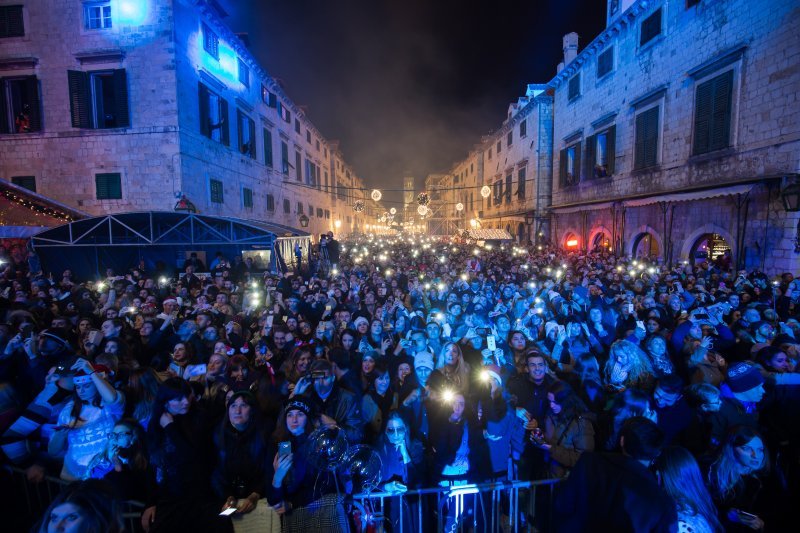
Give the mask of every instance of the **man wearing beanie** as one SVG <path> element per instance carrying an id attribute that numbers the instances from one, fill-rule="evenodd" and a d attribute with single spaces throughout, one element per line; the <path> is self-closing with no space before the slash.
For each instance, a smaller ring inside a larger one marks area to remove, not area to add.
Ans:
<path id="1" fill-rule="evenodd" d="M 719 410 L 710 416 L 712 445 L 716 447 L 722 443 L 731 428 L 735 426 L 745 426 L 758 429 L 758 404 L 764 396 L 764 379 L 756 366 L 748 362 L 738 362 L 728 368 L 727 378 L 721 387 L 721 405 Z"/>
<path id="2" fill-rule="evenodd" d="M 432 354 L 425 352 L 420 352 L 414 356 L 414 369 L 417 385 L 406 397 L 400 399 L 399 411 L 408 423 L 413 438 L 417 439 L 427 445 L 429 432 L 428 413 L 428 403 L 430 396 L 427 386 L 427 382 L 434 369 L 434 362 Z"/>

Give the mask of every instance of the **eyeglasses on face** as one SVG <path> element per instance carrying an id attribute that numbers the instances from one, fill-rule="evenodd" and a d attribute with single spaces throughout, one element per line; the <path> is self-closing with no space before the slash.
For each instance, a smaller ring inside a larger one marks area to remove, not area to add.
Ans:
<path id="1" fill-rule="evenodd" d="M 387 426 L 386 431 L 388 433 L 400 434 L 404 434 L 406 431 L 405 427 L 401 426 Z"/>

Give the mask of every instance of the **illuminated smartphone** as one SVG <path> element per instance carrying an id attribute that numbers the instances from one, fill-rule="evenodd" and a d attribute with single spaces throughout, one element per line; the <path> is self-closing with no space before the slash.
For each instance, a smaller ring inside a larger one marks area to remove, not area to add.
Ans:
<path id="1" fill-rule="evenodd" d="M 235 505 L 224 509 L 221 513 L 220 511 L 219 516 L 229 516 L 236 512 L 238 510 L 237 509 Z"/>
<path id="2" fill-rule="evenodd" d="M 274 315 L 268 315 L 266 319 L 266 327 L 271 328 L 273 324 L 274 320 Z"/>
<path id="3" fill-rule="evenodd" d="M 494 335 L 491 335 L 487 336 L 487 348 L 491 351 L 495 351 L 496 349 L 496 340 Z"/>
<path id="4" fill-rule="evenodd" d="M 287 455 L 291 454 L 291 442 L 289 441 L 284 441 L 279 443 L 279 447 L 278 452 L 279 457 L 287 456 Z"/>

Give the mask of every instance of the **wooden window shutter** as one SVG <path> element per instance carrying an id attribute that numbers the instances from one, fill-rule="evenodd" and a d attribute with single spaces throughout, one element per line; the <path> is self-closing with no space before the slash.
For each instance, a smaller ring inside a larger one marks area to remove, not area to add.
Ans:
<path id="1" fill-rule="evenodd" d="M 560 156 L 559 165 L 560 166 L 559 173 L 560 183 L 562 187 L 566 185 L 567 163 L 567 150 L 563 148 L 560 152 Z"/>
<path id="2" fill-rule="evenodd" d="M 712 116 L 712 126 L 710 134 L 710 150 L 716 150 L 728 147 L 730 143 L 731 106 L 733 82 L 733 70 L 730 70 L 714 79 L 713 103 Z"/>
<path id="3" fill-rule="evenodd" d="M 595 170 L 596 150 L 596 135 L 592 135 L 587 138 L 586 156 L 585 165 L 586 163 L 585 175 L 588 180 L 596 178 Z"/>
<path id="4" fill-rule="evenodd" d="M 606 132 L 606 164 L 607 176 L 613 176 L 615 169 L 615 148 L 616 130 L 616 126 L 612 125 Z"/>
<path id="5" fill-rule="evenodd" d="M 707 153 L 710 149 L 711 141 L 710 137 L 711 127 L 711 116 L 713 97 L 713 79 L 698 86 L 696 92 L 693 150 L 694 154 L 702 154 Z"/>
<path id="6" fill-rule="evenodd" d="M 89 84 L 89 77 L 87 73 L 80 71 L 68 71 L 68 86 L 70 99 L 71 121 L 72 127 L 89 129 L 92 128 L 91 115 L 91 100 Z"/>
<path id="7" fill-rule="evenodd" d="M 25 79 L 24 88 L 28 101 L 30 102 L 29 125 L 30 131 L 41 131 L 41 107 L 39 87 L 39 80 L 34 76 L 30 76 Z"/>
<path id="8" fill-rule="evenodd" d="M 658 134 L 659 110 L 657 106 L 645 113 L 646 117 L 646 143 L 644 155 L 646 166 L 654 166 L 657 162 Z"/>
<path id="9" fill-rule="evenodd" d="M 115 106 L 114 112 L 116 120 L 116 127 L 130 127 L 130 115 L 128 97 L 128 93 L 127 78 L 125 69 L 114 69 L 113 74 L 114 100 Z"/>
<path id="10" fill-rule="evenodd" d="M 268 107 L 275 108 L 277 108 L 277 98 L 275 94 L 271 92 L 270 92 L 268 96 Z"/>
<path id="11" fill-rule="evenodd" d="M 225 99 L 219 98 L 220 112 L 220 126 L 221 137 L 222 143 L 226 146 L 230 146 L 229 116 L 228 109 L 228 103 Z"/>
<path id="12" fill-rule="evenodd" d="M 211 137 L 209 111 L 209 92 L 206 86 L 201 83 L 198 84 L 199 108 L 200 134 L 206 137 Z"/>
<path id="13" fill-rule="evenodd" d="M 4 79 L 0 77 L 0 133 L 10 133 L 10 126 L 7 117 L 6 88 L 6 83 Z"/>
<path id="14" fill-rule="evenodd" d="M 252 159 L 256 159 L 256 143 L 255 122 L 252 120 L 248 119 L 247 122 L 249 126 L 250 139 L 249 144 L 249 154 Z"/>
<path id="15" fill-rule="evenodd" d="M 578 184 L 581 180 L 581 154 L 582 142 L 579 142 L 574 145 L 575 147 L 575 154 L 574 169 L 573 184 Z"/>

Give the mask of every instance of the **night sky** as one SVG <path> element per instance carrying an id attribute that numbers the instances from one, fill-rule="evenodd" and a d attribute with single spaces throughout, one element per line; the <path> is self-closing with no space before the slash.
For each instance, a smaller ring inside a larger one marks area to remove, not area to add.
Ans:
<path id="1" fill-rule="evenodd" d="M 295 104 L 308 106 L 307 115 L 327 139 L 339 139 L 345 157 L 370 187 L 402 188 L 401 178 L 407 171 L 416 177 L 418 189 L 428 173 L 445 171 L 485 135 L 501 126 L 509 103 L 524 95 L 526 84 L 549 82 L 562 58 L 562 35 L 571 31 L 579 33 L 581 50 L 605 27 L 605 0 L 491 1 L 451 0 L 230 0 L 224 4 L 235 7 L 227 21 L 234 31 L 248 33 L 253 53 L 272 76 L 280 79 Z M 384 194 L 386 200 L 400 200 L 398 194 Z"/>

